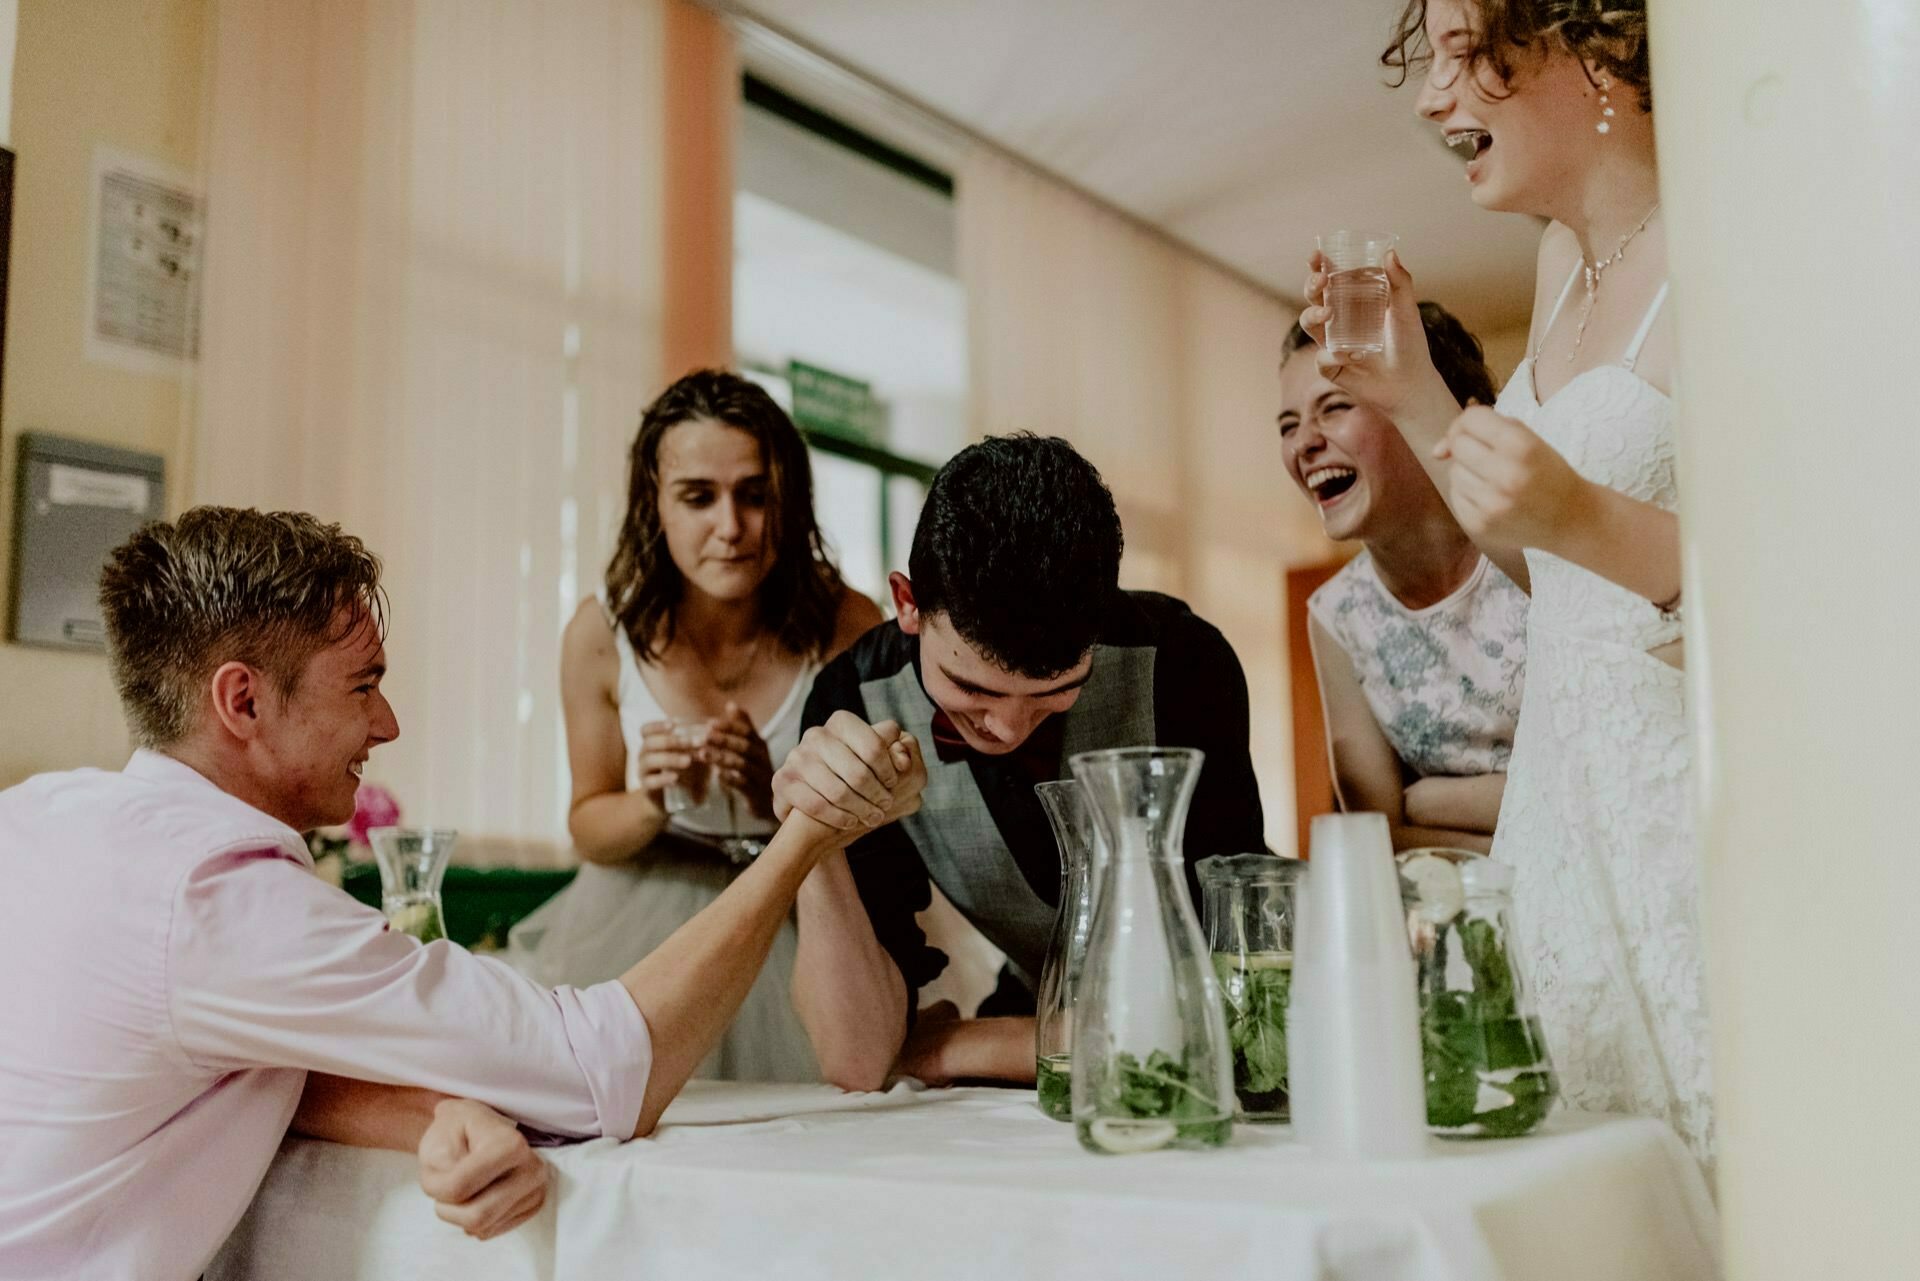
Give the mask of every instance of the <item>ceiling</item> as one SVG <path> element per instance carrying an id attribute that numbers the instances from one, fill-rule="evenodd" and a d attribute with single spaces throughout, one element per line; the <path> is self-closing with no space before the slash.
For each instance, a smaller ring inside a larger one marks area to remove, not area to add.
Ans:
<path id="1" fill-rule="evenodd" d="M 1343 225 L 1395 230 L 1423 297 L 1438 298 L 1483 332 L 1526 323 L 1539 225 L 1525 218 L 1479 212 L 1468 196 L 1460 164 L 1413 113 L 1413 89 L 1392 90 L 1378 61 L 1396 0 L 804 0 L 739 0 L 726 5 L 1152 224 L 1287 298 L 1297 298 L 1315 233 Z"/>

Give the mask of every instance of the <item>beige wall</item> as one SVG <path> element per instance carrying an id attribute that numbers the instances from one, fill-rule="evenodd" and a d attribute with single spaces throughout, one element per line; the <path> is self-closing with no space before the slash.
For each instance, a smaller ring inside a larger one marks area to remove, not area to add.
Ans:
<path id="1" fill-rule="evenodd" d="M 19 12 L 19 0 L 0 0 L 0 146 L 11 147 L 11 104 L 13 71 Z"/>
<path id="2" fill-rule="evenodd" d="M 11 508 L 18 433 L 27 428 L 161 453 L 167 460 L 169 505 L 178 510 L 183 491 L 187 416 L 181 380 L 89 362 L 83 351 L 90 210 L 89 187 L 95 147 L 103 145 L 194 173 L 200 160 L 202 75 L 208 0 L 20 0 L 12 81 L 11 144 L 17 155 L 0 438 L 0 597 L 11 562 Z M 128 743 L 103 658 L 0 644 L 0 787 L 42 769 L 120 762 Z"/>
<path id="3" fill-rule="evenodd" d="M 567 4 L 450 4 L 442 0 L 327 0 L 321 3 L 254 3 L 218 4 L 206 167 L 209 177 L 204 344 L 194 442 L 193 499 L 284 506 L 342 523 L 382 557 L 390 602 L 386 683 L 404 732 L 372 757 L 367 778 L 393 789 L 408 820 L 490 837 L 564 840 L 567 791 L 558 679 L 561 630 L 602 570 L 624 505 L 625 455 L 639 408 L 660 391 L 665 334 L 664 60 L 670 56 L 661 0 L 568 0 Z M 680 69 L 730 78 L 730 63 L 712 47 Z"/>
<path id="4" fill-rule="evenodd" d="M 1240 659 L 1250 689 L 1251 749 L 1270 845 L 1287 854 L 1297 845 L 1285 596 L 1286 570 L 1335 558 L 1313 510 L 1287 485 L 1273 422 L 1277 392 L 1276 353 L 1295 316 L 1280 300 L 1234 278 L 1043 175 L 984 148 L 966 157 L 958 181 L 958 257 L 969 310 L 970 412 L 978 435 L 1028 428 L 1066 436 L 1099 468 L 1113 492 L 1127 534 L 1121 585 L 1179 595 L 1223 633 Z"/>

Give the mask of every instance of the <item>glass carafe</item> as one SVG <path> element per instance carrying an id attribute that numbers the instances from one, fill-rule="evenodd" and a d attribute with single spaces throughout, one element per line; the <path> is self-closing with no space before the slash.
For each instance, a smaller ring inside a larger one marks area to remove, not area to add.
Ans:
<path id="1" fill-rule="evenodd" d="M 1557 1078 L 1512 935 L 1512 870 L 1504 864 L 1467 851 L 1417 848 L 1399 855 L 1401 880 L 1417 971 L 1428 1126 L 1436 1134 L 1459 1137 L 1512 1137 L 1530 1132 L 1546 1117 L 1558 1095 Z"/>
<path id="2" fill-rule="evenodd" d="M 1077 1136 L 1087 1150 L 1104 1153 L 1139 1152 L 1162 1147 L 1216 1147 L 1229 1139 L 1234 1109 L 1230 1058 L 1219 990 L 1187 889 L 1181 850 L 1185 820 L 1204 754 L 1192 749 L 1133 748 L 1077 754 L 1070 763 L 1100 827 L 1093 921 L 1073 1019 L 1071 1093 Z"/>
<path id="3" fill-rule="evenodd" d="M 1092 865 L 1098 832 L 1081 784 L 1071 779 L 1037 784 L 1035 789 L 1054 833 L 1061 859 L 1061 889 L 1055 922 L 1041 974 L 1037 996 L 1036 1039 L 1036 1079 L 1038 1106 L 1049 1118 L 1071 1122 L 1071 1046 L 1074 997 L 1081 979 L 1092 918 Z"/>
<path id="4" fill-rule="evenodd" d="M 419 938 L 423 943 L 446 937 L 440 888 L 458 833 L 452 830 L 379 827 L 368 832 L 380 874 L 382 890 L 382 910 L 393 929 Z"/>
<path id="5" fill-rule="evenodd" d="M 1292 972 L 1295 899 L 1304 862 L 1265 853 L 1212 856 L 1196 865 L 1203 893 L 1205 927 L 1214 969 L 1221 988 L 1240 1119 L 1252 1122 L 1283 1122 L 1289 1119 L 1287 1031 L 1286 1018 Z"/>

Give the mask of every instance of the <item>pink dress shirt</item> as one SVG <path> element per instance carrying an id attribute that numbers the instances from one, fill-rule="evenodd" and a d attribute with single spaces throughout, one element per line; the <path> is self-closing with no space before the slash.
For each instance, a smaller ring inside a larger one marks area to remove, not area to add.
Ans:
<path id="1" fill-rule="evenodd" d="M 248 1205 L 292 1118 L 309 1069 L 480 1099 L 527 1124 L 555 1134 L 632 1136 L 652 1060 L 648 1026 L 620 983 L 544 990 L 501 963 L 443 941 L 424 946 L 387 928 L 381 915 L 317 879 L 301 836 L 167 756 L 139 750 L 121 773 L 88 770 L 39 776 L 0 794 L 0 1278 L 193 1278 L 199 1274 Z"/>

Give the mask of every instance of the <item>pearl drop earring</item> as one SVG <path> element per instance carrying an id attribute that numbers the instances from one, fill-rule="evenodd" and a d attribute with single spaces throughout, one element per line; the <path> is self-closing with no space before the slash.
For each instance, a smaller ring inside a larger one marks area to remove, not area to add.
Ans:
<path id="1" fill-rule="evenodd" d="M 1613 86 L 1611 76 L 1603 74 L 1600 80 L 1600 102 L 1602 118 L 1595 126 L 1597 132 L 1603 135 L 1610 133 L 1615 112 L 1610 103 L 1610 91 Z"/>

